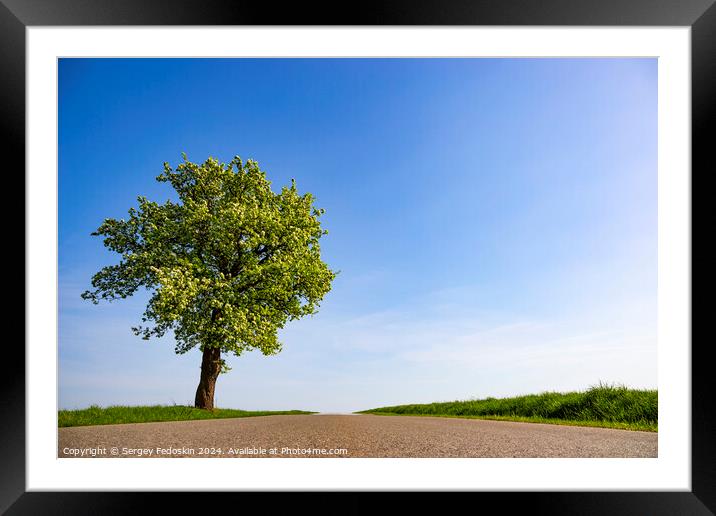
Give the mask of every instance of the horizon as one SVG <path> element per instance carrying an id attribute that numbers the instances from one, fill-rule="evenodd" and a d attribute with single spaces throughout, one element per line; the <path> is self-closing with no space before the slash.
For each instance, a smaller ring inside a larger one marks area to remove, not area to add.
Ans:
<path id="1" fill-rule="evenodd" d="M 147 294 L 96 306 L 79 298 L 95 272 L 119 259 L 90 234 L 107 217 L 123 218 L 139 194 L 161 203 L 173 195 L 170 188 L 155 181 L 165 161 L 175 168 L 185 151 L 189 161 L 255 159 L 276 191 L 295 178 L 299 193 L 313 192 L 327 235 L 321 239 L 322 258 L 332 269 L 341 271 L 315 316 L 288 323 L 279 334 L 285 348 L 276 356 L 226 356 L 233 370 L 217 379 L 216 407 L 249 410 L 303 410 L 345 413 L 383 406 L 583 390 L 600 382 L 656 390 L 657 140 L 657 60 L 652 58 L 412 59 L 103 59 L 59 59 L 59 173 L 58 240 L 59 304 L 59 409 L 72 409 L 95 405 L 191 405 L 199 378 L 200 352 L 175 355 L 172 336 L 145 341 L 130 332 L 144 310 Z"/>

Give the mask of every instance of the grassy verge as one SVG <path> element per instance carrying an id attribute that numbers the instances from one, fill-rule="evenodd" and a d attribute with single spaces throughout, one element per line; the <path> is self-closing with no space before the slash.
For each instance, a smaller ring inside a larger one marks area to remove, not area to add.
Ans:
<path id="1" fill-rule="evenodd" d="M 405 405 L 377 408 L 358 412 L 368 414 L 455 417 L 488 419 L 616 428 L 632 430 L 658 431 L 658 394 L 656 390 L 636 390 L 621 386 L 600 385 L 584 391 L 564 393 L 548 392 L 538 394 L 507 398 L 491 398 L 460 401 Z"/>
<path id="2" fill-rule="evenodd" d="M 91 406 L 85 409 L 75 410 L 59 410 L 58 415 L 58 427 L 97 425 L 171 421 L 178 421 L 208 419 L 235 418 L 272 415 L 310 414 L 314 412 L 294 410 L 286 411 L 247 411 L 235 409 L 217 409 L 210 411 L 199 409 L 189 406 L 174 405 L 170 406 L 155 405 L 157 406 L 112 406 L 104 408 L 97 406 Z"/>

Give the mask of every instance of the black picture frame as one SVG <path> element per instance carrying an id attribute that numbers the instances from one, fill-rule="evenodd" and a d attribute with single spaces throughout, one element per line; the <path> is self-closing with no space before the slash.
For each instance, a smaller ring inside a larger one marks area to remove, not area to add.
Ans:
<path id="1" fill-rule="evenodd" d="M 25 170 L 25 29 L 30 26 L 137 25 L 388 25 L 639 26 L 682 26 L 691 28 L 692 118 L 692 192 L 694 176 L 707 176 L 713 167 L 709 159 L 712 143 L 709 137 L 716 124 L 716 7 L 713 0 L 519 0 L 496 0 L 366 1 L 350 6 L 337 2 L 294 3 L 279 7 L 267 2 L 189 0 L 0 0 L 0 124 L 5 155 L 16 161 L 14 170 Z M 449 501 L 473 504 L 494 502 L 512 510 L 543 514 L 593 514 L 630 515 L 714 514 L 716 510 L 716 428 L 711 399 L 716 387 L 707 355 L 709 344 L 692 338 L 691 346 L 692 366 L 692 490 L 688 492 L 554 492 L 452 493 Z M 166 513 L 176 508 L 182 511 L 205 510 L 207 503 L 239 501 L 244 507 L 247 499 L 266 504 L 266 493 L 194 493 L 58 492 L 25 492 L 25 352 L 8 339 L 4 352 L 0 407 L 0 510 L 12 514 L 123 514 L 150 511 L 150 502 L 159 502 Z M 373 509 L 375 493 L 343 493 L 340 500 L 331 501 L 339 493 L 324 493 L 320 508 L 312 503 L 311 510 L 341 507 L 340 513 Z M 309 493 L 293 493 L 290 500 L 271 492 L 272 512 L 294 506 Z M 404 510 L 425 505 L 425 493 L 415 493 L 401 501 Z M 439 502 L 444 511 L 446 499 Z"/>

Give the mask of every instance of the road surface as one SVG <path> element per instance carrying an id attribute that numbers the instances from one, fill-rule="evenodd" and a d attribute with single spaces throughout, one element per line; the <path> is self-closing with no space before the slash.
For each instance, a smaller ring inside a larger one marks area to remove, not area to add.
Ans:
<path id="1" fill-rule="evenodd" d="M 315 415 L 282 415 L 227 419 L 92 426 L 59 428 L 58 457 L 203 457 L 435 457 L 657 457 L 657 433 L 586 427 L 435 417 L 319 414 Z"/>

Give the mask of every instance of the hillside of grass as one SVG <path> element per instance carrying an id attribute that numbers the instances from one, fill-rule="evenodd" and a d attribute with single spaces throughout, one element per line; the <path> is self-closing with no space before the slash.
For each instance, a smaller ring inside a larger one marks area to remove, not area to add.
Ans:
<path id="1" fill-rule="evenodd" d="M 281 415 L 310 414 L 314 412 L 294 410 L 286 411 L 247 411 L 235 409 L 215 409 L 211 411 L 199 409 L 189 406 L 174 405 L 170 406 L 157 405 L 153 406 L 111 406 L 107 407 L 91 406 L 85 409 L 73 410 L 59 410 L 58 415 L 58 427 L 116 424 L 153 422 L 232 418 L 254 417 L 258 416 Z"/>
<path id="2" fill-rule="evenodd" d="M 651 431 L 658 431 L 658 390 L 644 390 L 630 389 L 624 386 L 598 385 L 584 391 L 563 393 L 553 392 L 505 398 L 490 398 L 459 401 L 403 405 L 376 408 L 357 412 L 368 414 L 454 417 L 478 418 L 605 427 Z"/>

